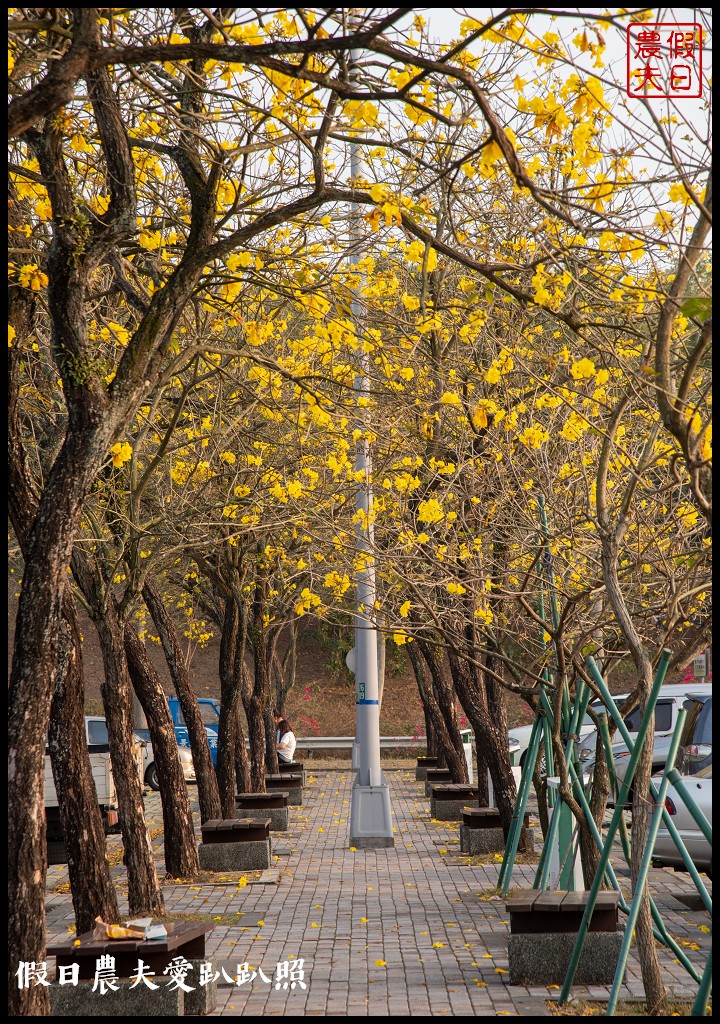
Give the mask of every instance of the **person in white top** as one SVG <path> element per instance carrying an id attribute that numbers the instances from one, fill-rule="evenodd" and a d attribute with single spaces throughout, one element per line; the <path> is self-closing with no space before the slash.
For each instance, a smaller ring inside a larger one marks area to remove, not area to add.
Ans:
<path id="1" fill-rule="evenodd" d="M 292 763 L 297 743 L 296 738 L 289 723 L 284 719 L 278 709 L 274 709 L 274 718 L 276 729 L 276 747 L 278 755 L 278 760 L 283 763 Z"/>

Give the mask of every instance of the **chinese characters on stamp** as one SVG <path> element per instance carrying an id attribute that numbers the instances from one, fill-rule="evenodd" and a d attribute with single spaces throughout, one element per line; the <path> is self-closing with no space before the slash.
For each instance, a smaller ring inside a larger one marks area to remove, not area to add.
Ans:
<path id="1" fill-rule="evenodd" d="M 699 98 L 702 93 L 702 26 L 698 23 L 658 22 L 630 23 L 627 29 L 627 77 L 626 90 L 628 95 L 652 98 Z"/>

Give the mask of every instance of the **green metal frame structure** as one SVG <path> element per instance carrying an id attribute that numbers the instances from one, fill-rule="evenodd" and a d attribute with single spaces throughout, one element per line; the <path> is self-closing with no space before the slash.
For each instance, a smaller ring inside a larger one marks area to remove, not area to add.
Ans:
<path id="1" fill-rule="evenodd" d="M 663 649 L 638 731 L 633 741 L 594 657 L 586 657 L 586 666 L 603 699 L 605 708 L 598 716 L 599 731 L 616 803 L 612 817 L 603 837 L 592 816 L 575 745 L 591 695 L 590 687 L 579 679 L 574 704 L 565 687 L 559 696 L 553 688 L 550 670 L 544 669 L 537 709 L 498 880 L 501 895 L 507 895 L 511 882 L 521 831 L 541 742 L 544 746 L 548 775 L 553 772 L 550 725 L 559 715 L 572 794 L 581 807 L 600 854 L 597 871 L 589 886 L 588 900 L 558 1002 L 568 1001 L 599 890 L 606 884 L 621 893 L 619 908 L 627 916 L 623 941 L 606 1013 L 615 1016 L 641 901 L 651 865 L 654 845 L 661 823 L 667 829 L 708 913 L 712 915 L 712 900 L 664 804 L 669 786 L 673 784 L 705 838 L 712 844 L 712 828 L 685 785 L 674 765 L 687 712 L 680 710 L 662 778 L 651 781 L 650 792 L 654 805 L 649 835 L 630 902 L 624 898 L 609 857 L 619 849 L 629 867 L 631 854 L 629 834 L 623 815 L 647 732 L 654 718 L 656 702 L 670 662 L 671 651 Z M 669 933 L 657 906 L 650 896 L 654 938 L 669 949 L 699 987 L 690 1015 L 704 1017 L 711 991 L 712 949 L 701 974 Z M 559 793 L 553 805 L 548 802 L 551 815 L 533 886 L 544 890 L 550 886 L 550 851 L 571 812 Z M 553 579 L 545 506 L 540 496 L 541 537 L 540 550 L 542 565 L 538 612 L 544 621 L 545 603 L 542 590 L 549 592 L 552 627 L 557 628 L 559 617 Z M 611 716 L 631 755 L 621 786 L 615 777 L 607 715 Z M 557 888 L 569 888 L 572 865 L 564 864 Z M 566 834 L 559 842 L 567 850 L 566 861 L 573 858 L 572 839 Z"/>

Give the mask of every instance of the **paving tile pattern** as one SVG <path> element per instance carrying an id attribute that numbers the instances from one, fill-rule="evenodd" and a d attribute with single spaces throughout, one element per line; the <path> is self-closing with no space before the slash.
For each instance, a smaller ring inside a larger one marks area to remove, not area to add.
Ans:
<path id="1" fill-rule="evenodd" d="M 351 851 L 348 845 L 352 772 L 336 771 L 309 772 L 303 807 L 290 808 L 290 831 L 273 836 L 274 867 L 282 869 L 278 885 L 174 885 L 163 888 L 168 912 L 201 914 L 221 917 L 208 941 L 208 959 L 234 979 L 243 963 L 265 973 L 240 986 L 230 984 L 220 975 L 216 1016 L 263 1015 L 268 1016 L 509 1015 L 549 1015 L 545 1002 L 558 994 L 554 988 L 510 986 L 507 959 L 508 922 L 503 902 L 493 895 L 500 864 L 470 866 L 459 850 L 458 823 L 431 821 L 428 801 L 412 770 L 388 771 L 395 828 L 395 849 Z M 707 914 L 680 901 L 695 891 L 687 876 L 653 868 L 650 884 L 670 929 L 696 963 L 703 965 L 710 939 Z M 74 921 L 69 893 L 55 891 L 65 876 L 63 868 L 53 867 L 48 870 L 48 935 L 54 939 L 64 936 Z M 665 949 L 661 954 L 667 986 L 678 996 L 693 996 L 695 985 Z M 159 796 L 146 795 L 146 812 L 153 831 L 159 871 L 164 874 Z M 276 966 L 293 958 L 304 960 L 304 989 L 276 979 Z M 623 997 L 643 996 L 638 960 L 631 954 Z M 531 887 L 535 867 L 519 864 L 513 876 L 513 886 Z M 604 998 L 607 987 L 576 988 L 577 997 Z M 114 867 L 122 911 L 126 911 L 123 868 Z M 615 863 L 622 884 L 630 881 L 617 857 Z"/>

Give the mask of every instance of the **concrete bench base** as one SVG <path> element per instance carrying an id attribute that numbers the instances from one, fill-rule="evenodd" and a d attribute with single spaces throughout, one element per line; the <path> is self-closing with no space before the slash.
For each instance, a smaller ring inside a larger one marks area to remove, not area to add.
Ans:
<path id="1" fill-rule="evenodd" d="M 510 983 L 514 985 L 563 985 L 577 936 L 573 933 L 536 933 L 532 934 L 509 934 L 508 947 Z M 587 934 L 574 981 L 575 985 L 611 985 L 614 979 L 622 943 L 623 932 L 591 932 Z"/>
<path id="2" fill-rule="evenodd" d="M 466 799 L 438 799 L 431 796 L 430 805 L 430 810 L 431 818 L 442 821 L 462 821 L 463 817 L 463 809 L 468 806 L 469 801 Z"/>
<path id="3" fill-rule="evenodd" d="M 303 801 L 302 797 L 303 791 L 303 786 L 297 786 L 295 787 L 288 787 L 287 791 L 288 793 L 288 805 L 297 806 L 302 806 Z"/>
<path id="4" fill-rule="evenodd" d="M 156 990 L 151 990 L 142 982 L 133 989 L 131 979 L 122 979 L 112 983 L 117 985 L 117 991 L 107 990 L 102 996 L 99 991 L 93 991 L 93 982 L 88 980 L 79 981 L 77 985 L 60 985 L 58 981 L 51 982 L 49 989 L 51 1016 L 104 1016 L 127 1017 L 183 1016 L 186 1012 L 185 996 L 195 996 L 178 988 L 171 991 L 167 983 L 169 979 L 156 977 L 149 979 L 159 986 Z M 193 984 L 190 973 L 185 983 L 189 985 Z"/>
<path id="5" fill-rule="evenodd" d="M 287 806 L 282 808 L 263 808 L 260 810 L 253 808 L 236 808 L 236 817 L 240 819 L 251 819 L 260 815 L 264 818 L 270 819 L 270 831 L 287 831 L 289 826 L 289 814 Z"/>
<path id="6" fill-rule="evenodd" d="M 199 855 L 200 865 L 203 870 L 214 871 L 236 871 L 268 869 L 271 865 L 271 846 L 270 839 L 244 842 L 214 843 L 200 843 L 199 848 Z"/>
<path id="7" fill-rule="evenodd" d="M 505 847 L 505 839 L 503 829 L 499 827 L 481 828 L 471 828 L 461 823 L 460 830 L 460 851 L 470 855 L 476 855 L 493 852 L 503 852 Z"/>
<path id="8" fill-rule="evenodd" d="M 213 980 L 203 986 L 199 986 L 200 966 L 203 962 L 207 963 L 208 958 L 204 960 L 189 959 L 193 969 L 189 972 L 185 984 L 194 987 L 194 991 L 184 993 L 184 1015 L 207 1015 L 217 1008 L 217 981 Z"/>

